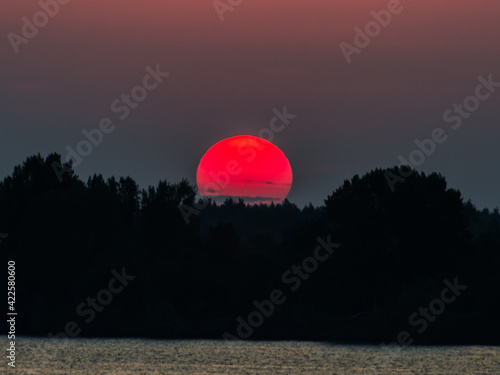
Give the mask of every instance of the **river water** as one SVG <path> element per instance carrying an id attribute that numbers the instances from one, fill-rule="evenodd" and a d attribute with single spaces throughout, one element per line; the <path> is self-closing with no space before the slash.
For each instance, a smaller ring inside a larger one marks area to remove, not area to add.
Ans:
<path id="1" fill-rule="evenodd" d="M 122 375 L 249 374 L 261 375 L 276 374 L 320 374 L 339 375 L 426 374 L 430 375 L 447 374 L 485 374 L 500 375 L 500 347 L 432 347 L 384 348 L 376 346 L 353 346 L 306 342 L 244 342 L 222 341 L 164 341 L 129 339 L 88 339 L 58 340 L 31 338 L 19 338 L 16 344 L 16 370 L 4 373 L 47 375 L 67 374 L 72 375 L 96 375 L 103 374 Z M 8 360 L 4 359 L 1 368 L 6 369 Z"/>

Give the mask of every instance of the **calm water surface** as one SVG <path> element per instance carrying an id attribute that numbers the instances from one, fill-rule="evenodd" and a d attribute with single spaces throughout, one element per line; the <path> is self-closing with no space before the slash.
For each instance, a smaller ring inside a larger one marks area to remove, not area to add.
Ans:
<path id="1" fill-rule="evenodd" d="M 411 347 L 403 350 L 396 348 L 388 349 L 375 346 L 353 346 L 295 342 L 235 342 L 213 341 L 161 341 L 126 339 L 91 339 L 59 340 L 20 338 L 17 342 L 16 370 L 4 373 L 47 375 L 67 374 L 75 375 L 100 374 L 127 375 L 244 374 L 260 375 L 277 374 L 379 375 L 386 374 L 489 374 L 500 375 L 500 348 L 490 347 Z M 7 366 L 4 359 L 1 374 Z"/>

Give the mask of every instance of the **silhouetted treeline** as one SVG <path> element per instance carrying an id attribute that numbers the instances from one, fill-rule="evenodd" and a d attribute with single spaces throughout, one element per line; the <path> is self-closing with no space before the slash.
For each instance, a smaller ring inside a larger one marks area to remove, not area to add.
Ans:
<path id="1" fill-rule="evenodd" d="M 2 263 L 6 270 L 8 259 L 16 262 L 16 304 L 18 315 L 18 334 L 45 335 L 64 331 L 68 322 L 77 322 L 80 336 L 136 336 L 170 338 L 221 338 L 225 332 L 236 333 L 238 316 L 244 319 L 255 309 L 253 302 L 267 300 L 274 289 L 287 290 L 286 299 L 251 335 L 250 339 L 306 339 L 363 342 L 396 341 L 399 332 L 408 331 L 416 343 L 454 343 L 499 344 L 500 328 L 497 318 L 500 307 L 500 211 L 477 210 L 471 202 L 463 202 L 460 192 L 447 187 L 446 179 L 438 174 L 413 173 L 391 193 L 385 178 L 385 170 L 377 169 L 361 177 L 355 176 L 333 191 L 320 207 L 307 206 L 300 208 L 287 201 L 278 205 L 247 205 L 242 201 L 227 200 L 222 206 L 211 202 L 191 216 L 187 225 L 179 206 L 193 207 L 196 189 L 186 180 L 176 183 L 160 181 L 157 186 L 141 190 L 132 177 L 105 179 L 98 174 L 82 182 L 68 164 L 60 182 L 53 163 L 61 163 L 61 155 L 51 154 L 45 159 L 39 155 L 30 157 L 0 184 L 0 233 L 9 234 L 0 244 Z M 312 256 L 319 237 L 328 237 L 342 245 L 291 293 L 283 282 L 283 273 Z M 467 288 L 419 333 L 417 325 L 409 323 L 409 317 L 441 296 L 445 280 L 456 280 Z M 113 277 L 112 270 L 120 272 L 136 277 L 106 305 L 100 304 L 91 315 L 87 301 L 106 288 Z"/>

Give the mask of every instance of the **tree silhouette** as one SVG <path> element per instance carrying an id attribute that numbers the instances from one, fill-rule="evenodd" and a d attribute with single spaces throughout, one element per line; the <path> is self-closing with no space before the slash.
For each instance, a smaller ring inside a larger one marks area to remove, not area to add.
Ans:
<path id="1" fill-rule="evenodd" d="M 17 305 L 25 313 L 17 328 L 20 334 L 42 335 L 63 330 L 68 321 L 80 322 L 83 336 L 140 336 L 170 338 L 221 338 L 224 332 L 234 331 L 237 316 L 245 317 L 256 308 L 252 302 L 267 300 L 271 291 L 277 288 L 289 293 L 286 301 L 251 337 L 258 339 L 324 339 L 354 341 L 394 340 L 392 334 L 408 328 L 408 315 L 440 294 L 444 279 L 458 277 L 470 286 L 460 300 L 447 307 L 445 317 L 418 340 L 424 343 L 460 342 L 493 343 L 500 334 L 494 312 L 500 309 L 498 268 L 500 264 L 500 216 L 498 210 L 477 210 L 471 202 L 463 202 L 459 192 L 448 188 L 444 177 L 434 173 L 428 175 L 414 171 L 393 193 L 385 180 L 386 173 L 396 173 L 398 168 L 378 169 L 346 181 L 325 200 L 324 206 L 307 205 L 301 209 L 287 200 L 280 204 L 247 204 L 242 200 L 227 199 L 223 204 L 199 201 L 187 225 L 180 209 L 183 205 L 193 207 L 197 189 L 186 180 L 175 182 L 163 181 L 142 190 L 131 177 L 107 178 L 95 173 L 84 183 L 57 153 L 43 158 L 38 154 L 28 158 L 0 183 L 0 233 L 9 233 L 0 245 L 2 263 L 14 259 L 19 263 L 16 285 L 21 296 Z M 137 278 L 90 324 L 85 324 L 75 311 L 77 306 L 108 284 L 111 270 L 124 268 Z M 313 255 L 319 237 L 329 236 L 343 245 L 291 294 L 282 280 L 283 273 Z M 451 328 L 458 325 L 465 331 L 463 338 Z"/>

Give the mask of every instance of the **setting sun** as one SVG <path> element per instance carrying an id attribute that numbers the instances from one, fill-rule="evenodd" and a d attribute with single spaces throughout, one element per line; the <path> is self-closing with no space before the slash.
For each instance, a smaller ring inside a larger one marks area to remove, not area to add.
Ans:
<path id="1" fill-rule="evenodd" d="M 197 172 L 197 183 L 199 191 L 202 195 L 224 199 L 229 197 L 242 198 L 248 203 L 280 203 L 287 197 L 292 185 L 292 172 L 290 164 L 283 152 L 276 146 L 265 140 L 257 137 L 246 135 L 242 135 L 225 139 L 210 147 L 201 160 Z"/>

